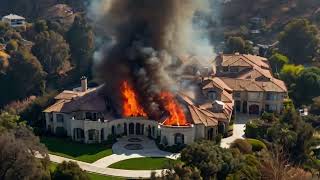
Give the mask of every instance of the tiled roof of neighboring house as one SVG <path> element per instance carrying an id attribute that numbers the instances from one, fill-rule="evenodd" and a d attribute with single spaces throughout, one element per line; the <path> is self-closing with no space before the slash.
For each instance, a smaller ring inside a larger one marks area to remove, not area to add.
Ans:
<path id="1" fill-rule="evenodd" d="M 220 56 L 221 60 L 222 60 L 220 65 L 222 66 L 237 67 L 243 67 L 252 68 L 252 70 L 243 72 L 239 72 L 239 75 L 235 78 L 246 79 L 255 79 L 260 77 L 263 76 L 267 78 L 272 78 L 272 75 L 270 66 L 267 59 L 263 57 L 253 55 L 243 54 L 233 54 L 231 55 L 222 55 Z"/>
<path id="2" fill-rule="evenodd" d="M 245 54 L 224 54 L 220 56 L 222 59 L 221 65 L 224 66 L 237 66 L 248 67 L 257 66 L 261 68 L 264 68 L 269 69 L 270 67 L 267 59 L 263 57 L 253 55 Z"/>
<path id="3" fill-rule="evenodd" d="M 249 79 L 242 79 L 230 78 L 222 77 L 221 79 L 229 86 L 235 91 L 247 91 L 258 92 L 262 91 L 273 92 L 287 92 L 287 89 L 283 81 L 273 78 L 269 81 L 256 81 Z"/>
<path id="4" fill-rule="evenodd" d="M 270 79 L 271 78 L 273 77 L 270 70 L 263 69 L 259 68 L 253 68 L 253 69 L 248 72 L 247 72 L 244 74 L 242 74 L 236 78 L 243 79 L 255 79 L 260 77 L 263 76 Z"/>
<path id="5" fill-rule="evenodd" d="M 10 19 L 16 19 L 25 20 L 25 18 L 24 17 L 13 14 L 10 14 L 3 17 L 3 18 L 12 20 Z"/>

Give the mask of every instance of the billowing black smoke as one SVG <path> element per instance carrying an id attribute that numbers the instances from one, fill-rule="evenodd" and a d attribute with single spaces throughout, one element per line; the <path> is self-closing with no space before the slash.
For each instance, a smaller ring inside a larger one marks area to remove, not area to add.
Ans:
<path id="1" fill-rule="evenodd" d="M 190 44 L 190 31 L 193 17 L 195 12 L 201 8 L 205 0 L 105 0 L 108 5 L 108 10 L 102 19 L 102 23 L 105 27 L 105 31 L 114 41 L 114 45 L 103 53 L 104 57 L 102 63 L 98 66 L 98 77 L 103 80 L 106 86 L 106 91 L 118 105 L 121 103 L 120 90 L 121 83 L 125 80 L 129 81 L 139 95 L 139 100 L 149 114 L 149 117 L 158 118 L 161 106 L 158 100 L 160 91 L 172 91 L 175 85 L 173 71 L 179 67 L 179 62 L 176 57 L 186 52 Z"/>

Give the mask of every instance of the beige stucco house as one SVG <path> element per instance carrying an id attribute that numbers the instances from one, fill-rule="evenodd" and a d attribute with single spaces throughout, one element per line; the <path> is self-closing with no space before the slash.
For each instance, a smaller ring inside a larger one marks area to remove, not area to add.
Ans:
<path id="1" fill-rule="evenodd" d="M 275 112 L 280 113 L 283 108 L 283 102 L 287 97 L 287 89 L 285 83 L 282 81 L 273 77 L 271 69 L 269 63 L 267 59 L 259 56 L 238 54 L 237 53 L 228 55 L 223 54 L 219 55 L 216 59 L 216 75 L 231 88 L 233 89 L 233 97 L 235 101 L 235 109 L 239 112 L 253 114 L 260 114 L 265 111 L 271 112 Z"/>

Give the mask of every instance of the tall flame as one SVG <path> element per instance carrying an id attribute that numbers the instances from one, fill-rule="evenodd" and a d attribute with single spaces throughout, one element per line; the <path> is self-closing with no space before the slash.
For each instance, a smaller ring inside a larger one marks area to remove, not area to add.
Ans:
<path id="1" fill-rule="evenodd" d="M 123 97 L 123 115 L 126 117 L 141 117 L 139 116 L 147 117 L 147 115 L 141 105 L 139 104 L 137 96 L 134 90 L 130 85 L 128 81 L 124 81 L 122 84 L 121 88 L 121 92 Z"/>
<path id="2" fill-rule="evenodd" d="M 188 125 L 185 115 L 181 106 L 179 106 L 179 105 L 174 98 L 174 97 L 171 93 L 167 92 L 162 92 L 160 95 L 161 100 L 163 100 L 164 106 L 166 110 L 169 114 L 169 117 L 165 120 L 163 124 L 165 125 L 174 126 L 184 126 Z"/>

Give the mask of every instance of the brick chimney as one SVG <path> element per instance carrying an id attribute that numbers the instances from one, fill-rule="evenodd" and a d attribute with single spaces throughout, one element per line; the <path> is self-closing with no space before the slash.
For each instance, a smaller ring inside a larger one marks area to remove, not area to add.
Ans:
<path id="1" fill-rule="evenodd" d="M 80 80 L 81 80 L 81 90 L 82 92 L 86 92 L 88 88 L 87 81 L 87 77 L 83 76 L 82 76 Z"/>

